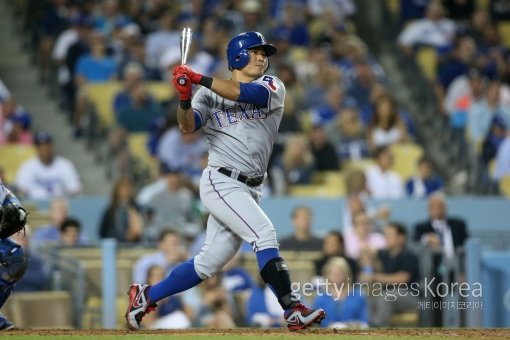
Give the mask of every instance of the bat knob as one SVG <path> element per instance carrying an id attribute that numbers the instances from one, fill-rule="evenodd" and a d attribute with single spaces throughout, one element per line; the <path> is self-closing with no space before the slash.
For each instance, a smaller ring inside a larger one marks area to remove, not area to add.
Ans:
<path id="1" fill-rule="evenodd" d="M 178 84 L 182 86 L 185 86 L 187 82 L 187 79 L 184 77 L 179 77 L 177 80 Z"/>

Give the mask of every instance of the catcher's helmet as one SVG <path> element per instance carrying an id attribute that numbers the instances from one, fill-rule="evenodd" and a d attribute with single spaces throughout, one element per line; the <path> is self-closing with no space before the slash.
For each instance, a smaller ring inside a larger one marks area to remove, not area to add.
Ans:
<path id="1" fill-rule="evenodd" d="M 24 273 L 28 265 L 28 261 L 26 256 L 23 250 L 22 246 L 10 239 L 6 238 L 7 239 L 0 239 L 0 281 L 7 282 L 7 283 L 12 282 L 18 281 Z"/>
<path id="2" fill-rule="evenodd" d="M 274 45 L 266 43 L 264 36 L 260 32 L 251 31 L 242 33 L 234 37 L 229 43 L 227 47 L 227 54 L 228 66 L 230 70 L 237 69 L 241 69 L 247 65 L 250 59 L 250 56 L 248 50 L 257 47 L 263 47 L 267 57 L 269 57 L 277 52 L 277 49 Z"/>

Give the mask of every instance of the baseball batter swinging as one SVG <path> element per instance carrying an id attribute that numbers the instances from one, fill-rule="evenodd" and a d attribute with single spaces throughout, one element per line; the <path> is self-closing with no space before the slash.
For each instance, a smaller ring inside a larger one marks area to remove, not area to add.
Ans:
<path id="1" fill-rule="evenodd" d="M 173 72 L 173 83 L 180 96 L 180 103 L 177 112 L 180 130 L 184 133 L 191 133 L 203 128 L 209 143 L 209 160 L 207 168 L 203 172 L 200 183 L 200 197 L 210 213 L 207 225 L 206 240 L 199 255 L 177 266 L 166 279 L 153 286 L 132 284 L 129 293 L 129 305 L 126 318 L 130 329 L 138 329 L 143 316 L 154 309 L 156 302 L 166 297 L 186 290 L 198 284 L 203 280 L 216 274 L 237 252 L 243 240 L 251 244 L 256 255 L 261 276 L 275 294 L 284 311 L 284 317 L 290 330 L 303 329 L 321 321 L 326 315 L 322 309 L 310 310 L 294 297 L 291 288 L 291 281 L 286 264 L 279 254 L 275 230 L 272 223 L 260 207 L 261 188 L 284 109 L 285 86 L 276 76 L 264 75 L 269 65 L 269 57 L 277 52 L 276 46 L 266 43 L 264 36 L 257 32 L 246 32 L 238 35 L 229 42 L 227 49 L 228 68 L 233 72 L 230 80 L 208 77 L 195 72 L 185 65 L 176 66 Z M 203 85 L 192 99 L 192 84 Z"/>

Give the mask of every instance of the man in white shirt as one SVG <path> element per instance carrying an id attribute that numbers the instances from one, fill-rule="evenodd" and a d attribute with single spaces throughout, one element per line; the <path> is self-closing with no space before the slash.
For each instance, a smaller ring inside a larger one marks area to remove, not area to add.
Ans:
<path id="1" fill-rule="evenodd" d="M 81 192 L 82 186 L 76 169 L 71 161 L 54 153 L 52 136 L 45 132 L 38 132 L 34 137 L 34 141 L 37 151 L 37 156 L 28 160 L 22 164 L 18 172 L 16 180 L 16 184 L 19 189 L 28 199 L 41 200 L 50 200 L 57 197 L 67 197 L 76 195 Z"/>
<path id="2" fill-rule="evenodd" d="M 397 38 L 399 46 L 401 46 L 406 52 L 411 53 L 413 47 L 420 45 L 425 45 L 440 48 L 446 48 L 450 46 L 455 36 L 455 23 L 451 20 L 443 16 L 443 7 L 439 1 L 431 1 L 427 7 L 425 18 L 417 20 L 407 25 Z"/>
<path id="3" fill-rule="evenodd" d="M 368 169 L 366 172 L 367 184 L 368 189 L 373 198 L 384 199 L 398 199 L 404 197 L 404 190 L 401 178 L 398 174 L 390 170 L 393 164 L 393 155 L 390 149 L 386 146 L 377 149 L 375 153 L 376 164 Z"/>

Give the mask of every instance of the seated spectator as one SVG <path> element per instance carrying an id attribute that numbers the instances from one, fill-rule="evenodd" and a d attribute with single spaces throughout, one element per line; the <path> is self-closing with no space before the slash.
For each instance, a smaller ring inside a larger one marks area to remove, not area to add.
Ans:
<path id="1" fill-rule="evenodd" d="M 167 184 L 166 175 L 169 171 L 169 168 L 167 164 L 163 162 L 160 162 L 159 171 L 159 176 L 154 180 L 140 189 L 137 195 L 135 200 L 137 205 L 143 210 L 147 210 L 150 201 L 154 195 L 166 189 Z"/>
<path id="2" fill-rule="evenodd" d="M 180 238 L 179 234 L 172 230 L 164 229 L 160 233 L 158 239 L 158 250 L 157 252 L 144 255 L 135 262 L 133 269 L 133 282 L 140 283 L 147 283 L 148 281 L 147 273 L 152 266 L 158 266 L 163 268 L 165 273 L 168 275 L 175 265 L 185 258 L 186 253 Z"/>
<path id="3" fill-rule="evenodd" d="M 186 311 L 186 306 L 184 305 L 180 295 L 173 295 L 158 302 L 155 312 L 147 314 L 144 318 L 142 324 L 143 328 L 156 329 L 181 329 L 190 328 L 192 323 Z M 147 277 L 146 284 L 153 285 L 163 280 L 167 273 L 164 267 L 155 264 L 150 266 L 144 275 Z"/>
<path id="4" fill-rule="evenodd" d="M 338 156 L 341 162 L 352 160 L 357 160 L 370 157 L 370 153 L 365 134 L 365 129 L 359 116 L 359 112 L 354 108 L 345 108 L 337 119 L 336 118 L 335 124 L 328 126 L 328 134 L 335 147 Z"/>
<path id="5" fill-rule="evenodd" d="M 20 232 L 13 234 L 10 238 L 22 246 L 25 252 L 25 254 L 29 259 L 26 271 L 22 278 L 17 282 L 13 289 L 13 292 L 19 292 L 42 291 L 50 289 L 51 277 L 48 265 L 42 257 L 32 250 L 31 245 L 31 231 L 28 225 L 25 228 L 25 232 Z"/>
<path id="6" fill-rule="evenodd" d="M 364 254 L 374 254 L 376 251 L 385 247 L 385 241 L 383 236 L 379 233 L 373 231 L 373 224 L 366 212 L 360 211 L 353 215 L 353 231 L 345 233 L 345 243 L 346 247 L 345 252 L 347 256 L 357 260 Z"/>
<path id="7" fill-rule="evenodd" d="M 407 195 L 418 198 L 422 198 L 426 197 L 435 192 L 443 189 L 443 182 L 441 178 L 433 173 L 433 167 L 431 162 L 427 157 L 423 157 L 418 161 L 417 168 L 417 175 L 414 176 L 408 179 L 406 183 L 406 189 Z"/>
<path id="8" fill-rule="evenodd" d="M 447 89 L 446 96 L 444 103 L 444 108 L 450 119 L 450 124 L 459 134 L 463 134 L 466 124 L 473 120 L 473 110 L 478 111 L 484 100 L 484 95 L 486 88 L 487 80 L 480 69 L 472 68 L 467 73 L 456 78 Z M 481 126 L 486 125 L 481 122 L 480 121 Z M 475 134 L 474 138 L 477 138 Z"/>
<path id="9" fill-rule="evenodd" d="M 357 266 L 356 261 L 350 258 L 345 256 L 345 248 L 344 237 L 340 232 L 336 231 L 330 231 L 324 238 L 323 242 L 322 253 L 322 257 L 314 261 L 315 269 L 315 274 L 320 277 L 324 272 L 324 266 L 330 259 L 335 258 L 344 258 L 347 262 L 349 266 L 350 270 L 352 274 L 351 278 L 351 282 L 354 282 L 357 274 Z"/>
<path id="10" fill-rule="evenodd" d="M 118 79 L 124 80 L 126 69 L 130 64 L 135 63 L 141 66 L 142 70 L 142 76 L 145 80 L 152 81 L 158 81 L 162 80 L 162 76 L 160 70 L 157 66 L 151 66 L 146 62 L 145 47 L 145 42 L 144 37 L 140 35 L 138 24 L 131 23 L 122 28 L 121 35 L 124 40 L 124 45 L 117 72 Z"/>
<path id="11" fill-rule="evenodd" d="M 496 180 L 499 180 L 506 176 L 510 176 L 510 135 L 507 131 L 505 136 L 497 150 L 495 161 L 495 166 L 493 178 Z"/>
<path id="12" fill-rule="evenodd" d="M 408 137 L 407 127 L 402 121 L 399 116 L 397 103 L 393 97 L 389 95 L 383 95 L 378 97 L 374 106 L 374 110 L 368 131 L 368 142 L 371 148 L 374 150 L 378 147 L 380 147 L 407 141 Z"/>
<path id="13" fill-rule="evenodd" d="M 288 185 L 299 184 L 309 184 L 312 179 L 312 175 L 314 164 L 314 159 L 309 147 L 307 139 L 301 135 L 295 135 L 290 137 L 286 140 L 285 147 L 281 159 L 281 167 L 284 172 L 286 181 Z"/>
<path id="14" fill-rule="evenodd" d="M 440 1 L 434 0 L 427 5 L 425 14 L 425 18 L 416 20 L 407 25 L 397 38 L 398 44 L 402 47 L 404 51 L 410 54 L 412 53 L 414 48 L 423 45 L 435 47 L 439 50 L 448 48 L 451 44 L 455 35 L 455 23 L 450 19 L 444 17 L 444 10 Z"/>
<path id="15" fill-rule="evenodd" d="M 112 188 L 111 198 L 109 206 L 103 213 L 99 233 L 99 238 L 114 238 L 121 242 L 136 242 L 140 240 L 143 233 L 143 226 L 141 217 L 134 202 L 134 195 L 131 180 L 124 178 L 117 181 Z"/>
<path id="16" fill-rule="evenodd" d="M 276 297 L 269 287 L 260 278 L 259 284 L 254 287 L 246 302 L 246 310 L 245 312 L 246 318 L 245 322 L 247 326 L 264 328 L 275 327 L 282 327 L 285 323 L 283 316 L 282 309 Z"/>
<path id="17" fill-rule="evenodd" d="M 197 185 L 199 181 L 203 170 L 201 162 L 203 154 L 208 151 L 208 145 L 207 141 L 202 133 L 198 131 L 192 134 L 182 134 L 178 128 L 171 128 L 162 135 L 159 141 L 157 149 L 157 157 L 162 162 L 173 168 L 178 168 Z"/>
<path id="18" fill-rule="evenodd" d="M 37 132 L 34 138 L 37 154 L 34 158 L 28 160 L 20 166 L 16 180 L 16 185 L 18 189 L 26 198 L 34 200 L 49 200 L 58 197 L 64 197 L 75 196 L 81 192 L 81 183 L 77 172 L 72 162 L 66 158 L 56 155 L 53 146 L 53 138 L 48 134 L 44 132 Z"/>
<path id="19" fill-rule="evenodd" d="M 313 17 L 319 17 L 330 12 L 337 21 L 341 22 L 350 17 L 356 13 L 356 4 L 351 0 L 326 0 L 324 1 L 307 1 L 308 10 Z"/>
<path id="20" fill-rule="evenodd" d="M 312 224 L 312 210 L 306 206 L 296 206 L 292 212 L 292 221 L 294 232 L 292 235 L 282 238 L 280 242 L 280 250 L 305 251 L 320 251 L 322 248 L 322 239 L 313 235 L 311 230 Z"/>
<path id="21" fill-rule="evenodd" d="M 129 133 L 144 132 L 149 132 L 152 124 L 161 116 L 161 108 L 159 104 L 148 92 L 144 84 L 140 82 L 133 83 L 130 93 L 130 100 L 128 104 L 118 109 L 118 115 L 116 121 L 117 125 Z"/>
<path id="22" fill-rule="evenodd" d="M 348 262 L 343 257 L 332 257 L 324 266 L 323 274 L 327 281 L 328 289 L 331 294 L 323 293 L 318 295 L 314 300 L 313 308 L 323 308 L 328 317 L 321 322 L 321 326 L 332 328 L 358 327 L 366 328 L 368 325 L 368 311 L 365 297 L 359 288 L 352 285 L 354 281 Z"/>
<path id="23" fill-rule="evenodd" d="M 303 85 L 298 81 L 296 71 L 292 64 L 280 64 L 278 67 L 278 75 L 281 80 L 285 84 L 286 92 L 284 103 L 285 108 L 279 128 L 279 134 L 294 133 L 300 130 L 300 111 L 303 107 L 304 91 Z"/>
<path id="24" fill-rule="evenodd" d="M 50 224 L 39 227 L 33 232 L 33 236 L 31 237 L 32 245 L 37 247 L 42 246 L 49 242 L 57 242 L 60 237 L 60 227 L 65 220 L 66 220 L 68 216 L 69 204 L 67 200 L 63 198 L 56 198 L 51 201 L 49 212 L 50 218 Z"/>
<path id="25" fill-rule="evenodd" d="M 227 264 L 223 267 L 223 278 L 222 282 L 223 286 L 228 292 L 233 293 L 237 293 L 250 292 L 255 285 L 255 283 L 253 279 L 247 270 L 242 266 L 240 262 L 241 258 L 241 252 L 237 252 Z M 243 311 L 235 311 L 241 313 Z"/>
<path id="26" fill-rule="evenodd" d="M 467 130 L 469 139 L 477 152 L 484 139 L 487 135 L 492 122 L 497 117 L 501 118 L 503 123 L 507 126 L 510 124 L 510 106 L 504 105 L 501 101 L 501 83 L 498 81 L 491 81 L 488 86 L 486 94 L 477 102 L 471 106 L 468 112 Z"/>
<path id="27" fill-rule="evenodd" d="M 236 326 L 233 320 L 233 317 L 229 302 L 229 294 L 222 286 L 222 276 L 218 274 L 203 281 L 201 285 L 198 287 L 201 292 L 201 305 L 197 313 L 198 325 L 202 327 L 220 329 L 231 328 L 235 328 Z"/>
<path id="28" fill-rule="evenodd" d="M 482 145 L 481 156 L 482 163 L 487 169 L 490 162 L 496 158 L 503 143 L 508 138 L 507 125 L 505 121 L 497 114 L 492 120 L 489 127 L 489 130 Z M 500 158 L 505 157 L 505 153 L 500 153 Z M 499 165 L 504 165 L 504 162 L 500 162 Z"/>
<path id="29" fill-rule="evenodd" d="M 150 67 L 158 67 L 162 55 L 169 46 L 179 46 L 180 42 L 180 33 L 176 28 L 176 24 L 174 15 L 172 11 L 169 9 L 160 14 L 159 19 L 159 29 L 149 34 L 148 33 L 145 46 L 146 62 Z"/>
<path id="30" fill-rule="evenodd" d="M 80 244 L 81 226 L 80 221 L 74 218 L 70 217 L 65 219 L 60 226 L 60 242 L 62 246 L 71 247 L 76 246 Z"/>
<path id="31" fill-rule="evenodd" d="M 135 88 L 137 84 L 143 81 L 143 71 L 141 65 L 134 62 L 132 62 L 127 64 L 124 70 L 123 75 L 123 89 L 116 93 L 113 102 L 113 110 L 115 113 L 116 120 L 118 120 L 121 110 L 132 105 L 133 98 L 132 97 Z"/>
<path id="32" fill-rule="evenodd" d="M 153 216 L 147 227 L 145 235 L 149 240 L 154 240 L 163 228 L 171 227 L 185 237 L 192 237 L 197 235 L 200 231 L 200 225 L 198 218 L 194 212 L 194 197 L 193 193 L 189 188 L 185 186 L 186 180 L 180 169 L 168 167 L 166 174 L 166 185 L 164 189 L 154 194 L 147 204 L 147 206 L 152 211 Z"/>
<path id="33" fill-rule="evenodd" d="M 401 178 L 398 174 L 391 170 L 390 170 L 393 164 L 393 155 L 391 151 L 388 147 L 384 146 L 376 149 L 374 156 L 376 160 L 376 164 L 367 169 L 366 174 L 368 190 L 373 198 L 386 199 L 397 199 L 404 196 L 404 190 Z"/>
<path id="34" fill-rule="evenodd" d="M 0 144 L 6 143 L 33 144 L 33 138 L 31 130 L 30 132 L 31 122 L 31 117 L 29 112 L 24 108 L 16 103 L 15 97 L 11 96 L 4 101 L 0 100 Z"/>
<path id="35" fill-rule="evenodd" d="M 320 125 L 316 125 L 313 129 L 310 137 L 311 151 L 315 160 L 315 168 L 314 170 L 318 171 L 339 170 L 339 162 L 334 146 L 329 142 L 324 126 Z"/>
<path id="36" fill-rule="evenodd" d="M 341 112 L 342 108 L 355 106 L 355 102 L 354 99 L 345 96 L 344 92 L 341 86 L 337 85 L 333 85 L 327 89 L 326 98 L 326 102 L 321 104 L 320 106 L 314 107 L 311 109 L 312 115 L 312 122 L 316 125 L 327 125 L 332 123 Z"/>
<path id="37" fill-rule="evenodd" d="M 369 298 L 370 312 L 370 321 L 371 325 L 379 327 L 387 327 L 393 313 L 408 311 L 416 311 L 418 306 L 417 292 L 419 276 L 418 259 L 415 255 L 406 248 L 407 234 L 405 227 L 398 223 L 390 223 L 384 228 L 384 232 L 386 244 L 386 249 L 378 251 L 375 257 L 369 255 L 365 256 L 361 259 L 361 273 L 359 277 L 360 282 L 366 282 L 372 284 L 372 293 Z"/>

